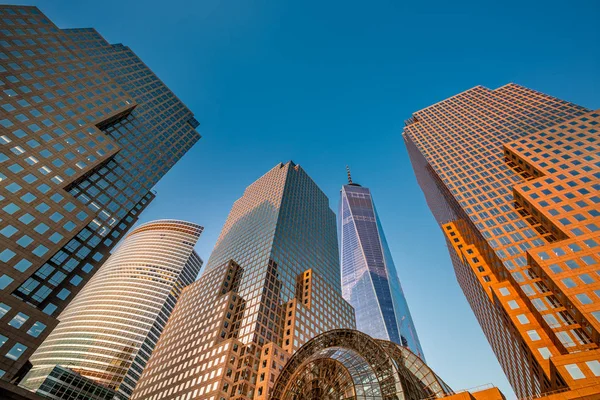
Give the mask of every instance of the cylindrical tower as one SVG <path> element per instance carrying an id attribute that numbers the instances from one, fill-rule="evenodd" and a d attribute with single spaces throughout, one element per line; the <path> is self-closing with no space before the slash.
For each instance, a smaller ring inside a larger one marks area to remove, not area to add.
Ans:
<path id="1" fill-rule="evenodd" d="M 174 220 L 159 220 L 141 225 L 132 231 L 97 273 L 59 317 L 61 322 L 32 357 L 33 367 L 21 385 L 28 389 L 52 396 L 52 391 L 57 391 L 56 373 L 50 374 L 59 365 L 119 393 L 120 397 L 128 397 L 134 388 L 183 287 L 194 281 L 202 266 L 202 261 L 193 249 L 202 231 L 202 227 L 192 223 Z"/>

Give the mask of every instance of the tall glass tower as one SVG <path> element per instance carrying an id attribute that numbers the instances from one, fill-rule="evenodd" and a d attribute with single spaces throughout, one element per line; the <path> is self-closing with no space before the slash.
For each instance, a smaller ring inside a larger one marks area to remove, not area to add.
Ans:
<path id="1" fill-rule="evenodd" d="M 184 289 L 179 301 L 131 398 L 144 400 L 193 398 L 212 399 L 267 399 L 279 372 L 294 351 L 318 334 L 335 328 L 355 326 L 353 308 L 342 298 L 335 219 L 326 196 L 300 166 L 290 162 L 277 165 L 247 188 L 242 197 L 235 202 L 204 272 L 198 281 Z"/>
<path id="2" fill-rule="evenodd" d="M 136 221 L 140 214 L 154 197 L 152 187 L 201 138 L 195 129 L 198 125 L 191 112 L 129 48 L 120 44 L 110 44 L 93 29 L 59 29 L 35 7 L 15 6 L 0 6 L 0 44 L 0 222 L 0 375 L 3 380 L 18 380 L 28 371 L 28 358 L 58 323 L 57 317 L 108 257 L 110 251 Z"/>
<path id="3" fill-rule="evenodd" d="M 600 398 L 600 134 L 600 113 L 515 84 L 509 84 L 493 90 L 478 86 L 416 112 L 405 123 L 404 138 L 416 176 L 428 203 L 444 234 L 458 281 L 513 388 L 519 398 L 540 396 L 545 393 L 559 391 L 562 398 Z"/>
<path id="4" fill-rule="evenodd" d="M 184 287 L 194 282 L 202 266 L 202 261 L 193 248 L 204 228 L 192 223 L 175 220 L 159 220 L 140 225 L 127 235 L 117 249 L 60 316 L 61 322 L 38 349 L 31 358 L 33 366 L 20 385 L 43 396 L 59 399 L 70 399 L 79 396 L 87 397 L 92 390 L 81 391 L 81 386 L 72 382 L 84 377 L 97 384 L 89 387 L 110 389 L 108 398 L 126 399 L 130 396 Z"/>
<path id="5" fill-rule="evenodd" d="M 419 340 L 401 286 L 382 227 L 377 214 L 370 190 L 352 181 L 349 169 L 348 171 L 348 184 L 342 186 L 338 214 L 338 234 L 340 245 L 340 260 L 342 271 L 342 284 L 343 296 L 355 309 L 357 329 L 375 338 L 391 341 L 410 348 L 414 353 L 424 359 Z"/>

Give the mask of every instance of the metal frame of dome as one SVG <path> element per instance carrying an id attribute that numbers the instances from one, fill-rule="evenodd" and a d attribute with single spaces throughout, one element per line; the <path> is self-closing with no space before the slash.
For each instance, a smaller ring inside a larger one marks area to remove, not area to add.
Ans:
<path id="1" fill-rule="evenodd" d="M 453 392 L 422 360 L 408 349 L 391 342 L 374 339 L 362 332 L 348 329 L 340 329 L 326 332 L 309 341 L 294 354 L 283 368 L 273 388 L 270 400 L 330 400 L 353 399 L 410 400 L 431 397 L 443 397 Z M 340 373 L 340 366 L 346 371 Z M 350 382 L 353 388 L 348 389 Z"/>

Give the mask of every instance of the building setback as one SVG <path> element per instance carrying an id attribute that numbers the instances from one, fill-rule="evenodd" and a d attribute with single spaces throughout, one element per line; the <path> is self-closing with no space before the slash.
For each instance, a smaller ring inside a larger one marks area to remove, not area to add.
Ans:
<path id="1" fill-rule="evenodd" d="M 335 221 L 335 216 L 325 195 L 299 165 L 290 162 L 276 166 L 248 187 L 241 198 L 235 202 L 204 272 L 199 280 L 185 289 L 131 398 L 148 400 L 186 398 L 219 399 L 267 399 L 279 371 L 293 352 L 317 334 L 331 329 L 355 326 L 353 308 L 342 298 Z"/>
<path id="2" fill-rule="evenodd" d="M 127 46 L 109 44 L 93 29 L 59 29 L 35 7 L 0 6 L 0 162 L 0 373 L 3 380 L 17 380 L 26 373 L 30 356 L 57 324 L 57 317 L 106 259 L 110 251 L 136 221 L 140 213 L 154 197 L 151 188 L 200 137 L 195 129 L 198 125 L 192 114 Z"/>
<path id="3" fill-rule="evenodd" d="M 203 262 L 193 249 L 203 229 L 199 226 L 188 222 L 173 220 L 158 220 L 141 225 L 128 234 L 118 248 L 60 316 L 60 323 L 33 355 L 30 360 L 33 366 L 20 385 L 50 398 L 70 399 L 79 387 L 63 379 L 50 376 L 55 367 L 59 366 L 85 377 L 125 399 L 130 396 L 150 356 L 183 288 L 195 281 Z"/>
<path id="4" fill-rule="evenodd" d="M 415 113 L 406 123 L 403 135 L 417 179 L 432 211 L 444 233 L 458 281 L 512 386 L 518 397 L 533 396 L 558 390 L 564 399 L 588 395 L 595 398 L 600 396 L 600 212 L 600 160 L 599 133 L 600 113 L 514 84 L 509 84 L 494 90 L 476 87 Z"/>
<path id="5" fill-rule="evenodd" d="M 340 243 L 340 262 L 342 270 L 342 289 L 344 299 L 350 303 L 355 310 L 357 329 L 377 339 L 388 340 L 411 349 L 415 354 L 424 359 L 423 353 L 384 233 L 369 189 L 353 182 L 348 171 L 349 183 L 341 188 L 338 218 L 338 235 Z"/>

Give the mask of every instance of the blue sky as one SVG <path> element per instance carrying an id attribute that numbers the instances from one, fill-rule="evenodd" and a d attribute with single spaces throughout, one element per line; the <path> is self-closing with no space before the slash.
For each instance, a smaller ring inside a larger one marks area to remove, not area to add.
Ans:
<path id="1" fill-rule="evenodd" d="M 206 261 L 232 204 L 248 184 L 279 162 L 291 159 L 304 167 L 330 198 L 332 208 L 336 211 L 340 187 L 345 181 L 345 164 L 350 164 L 355 181 L 371 188 L 429 365 L 455 390 L 490 383 L 497 385 L 510 399 L 514 396 L 457 283 L 443 240 L 416 183 L 401 137 L 403 122 L 413 112 L 476 85 L 495 88 L 511 81 L 592 108 L 600 108 L 599 1 L 586 1 L 453 2 L 350 1 L 155 1 L 82 1 L 48 0 L 22 2 L 37 5 L 61 28 L 94 27 L 110 42 L 128 44 L 197 116 L 203 138 L 157 186 L 158 197 L 142 216 L 142 221 L 163 218 L 189 219 L 206 227 L 196 250 Z"/>

